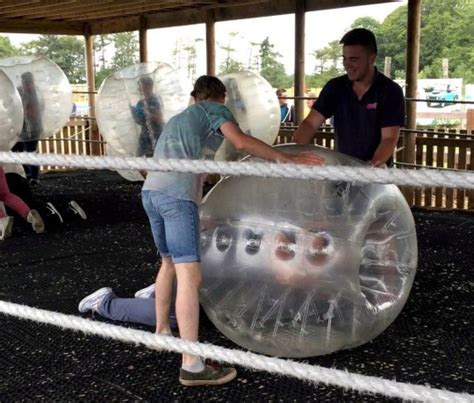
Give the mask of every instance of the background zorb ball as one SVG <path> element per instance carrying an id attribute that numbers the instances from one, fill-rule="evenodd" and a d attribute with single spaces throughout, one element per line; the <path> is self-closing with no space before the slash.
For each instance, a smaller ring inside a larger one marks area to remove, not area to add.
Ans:
<path id="1" fill-rule="evenodd" d="M 156 62 L 148 62 L 130 66 L 111 75 L 103 82 L 99 90 L 96 107 L 96 117 L 101 134 L 118 155 L 137 156 L 152 156 L 154 146 L 160 134 L 164 124 L 173 116 L 185 109 L 188 105 L 192 86 L 181 75 L 168 64 Z"/>
<path id="2" fill-rule="evenodd" d="M 272 145 L 277 137 L 280 126 L 280 110 L 278 100 L 275 92 L 271 86 L 263 77 L 250 71 L 240 71 L 240 72 L 223 75 L 218 77 L 226 87 L 227 92 L 225 105 L 230 109 L 237 121 L 241 130 L 245 133 L 266 143 Z M 231 143 L 226 138 L 214 157 L 217 160 L 234 160 L 242 157 L 235 150 Z"/>
<path id="3" fill-rule="evenodd" d="M 9 151 L 17 141 L 21 132 L 23 124 L 23 109 L 21 100 L 18 92 L 13 83 L 6 74 L 6 73 L 0 70 L 0 151 Z"/>
<path id="4" fill-rule="evenodd" d="M 357 184 L 343 182 L 234 176 L 224 178 L 207 195 L 201 208 L 201 234 L 203 279 L 200 291 L 200 301 L 210 319 L 222 333 L 244 348 L 269 355 L 293 357 L 306 357 L 325 354 L 363 344 L 373 339 L 395 320 L 407 299 L 415 276 L 417 260 L 417 242 L 413 216 L 402 194 L 395 185 Z M 325 157 L 328 165 L 343 165 L 362 166 L 361 162 L 330 150 L 313 146 L 284 145 L 277 148 L 290 153 L 309 151 Z"/>
<path id="5" fill-rule="evenodd" d="M 0 67 L 14 83 L 22 100 L 24 115 L 24 124 L 19 139 L 23 141 L 34 140 L 51 136 L 60 131 L 69 120 L 73 104 L 71 86 L 66 76 L 59 66 L 44 56 L 16 56 L 0 59 Z"/>

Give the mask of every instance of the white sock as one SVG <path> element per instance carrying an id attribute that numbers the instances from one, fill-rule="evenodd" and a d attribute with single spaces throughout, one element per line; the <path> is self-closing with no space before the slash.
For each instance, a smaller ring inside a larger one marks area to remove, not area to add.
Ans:
<path id="1" fill-rule="evenodd" d="M 182 367 L 185 370 L 189 372 L 195 373 L 202 372 L 200 371 L 204 370 L 205 366 L 202 360 L 200 359 L 191 364 L 183 364 Z"/>

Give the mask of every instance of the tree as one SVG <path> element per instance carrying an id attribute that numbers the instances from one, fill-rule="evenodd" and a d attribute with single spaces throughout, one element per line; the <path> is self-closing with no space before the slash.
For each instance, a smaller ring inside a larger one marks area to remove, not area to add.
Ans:
<path id="1" fill-rule="evenodd" d="M 274 50 L 274 45 L 270 43 L 269 39 L 267 36 L 260 44 L 260 49 L 259 53 L 261 64 L 261 68 L 260 72 L 261 76 L 265 78 L 273 87 L 280 88 L 292 85 L 285 70 L 283 64 L 278 61 L 278 58 L 281 57 L 281 54 Z"/>
<path id="2" fill-rule="evenodd" d="M 230 32 L 228 36 L 228 40 L 227 45 L 220 45 L 220 48 L 226 52 L 226 55 L 224 60 L 221 64 L 219 69 L 221 74 L 226 74 L 235 72 L 239 71 L 243 69 L 243 64 L 232 57 L 233 53 L 237 50 L 232 46 L 232 41 L 238 34 L 238 32 Z"/>
<path id="3" fill-rule="evenodd" d="M 8 37 L 0 36 L 0 57 L 6 57 L 13 56 L 17 54 L 18 54 L 18 49 L 13 45 Z"/>
<path id="4" fill-rule="evenodd" d="M 73 36 L 42 35 L 37 39 L 29 42 L 23 45 L 19 52 L 26 54 L 42 55 L 47 57 L 57 64 L 64 72 L 71 83 L 81 83 L 85 82 L 85 67 L 84 42 Z"/>
<path id="5" fill-rule="evenodd" d="M 469 0 L 452 0 L 448 2 L 443 0 L 432 0 L 422 2 L 421 19 L 420 62 L 420 77 L 431 78 L 441 77 L 443 58 L 449 58 L 449 76 L 454 77 L 463 77 L 465 82 L 474 82 L 474 73 L 472 67 L 474 63 L 474 23 L 474 3 Z M 392 68 L 396 73 L 394 78 L 403 78 L 405 74 L 406 53 L 406 34 L 407 6 L 401 6 L 389 15 L 383 22 L 377 32 L 379 52 L 378 58 L 382 61 L 386 55 L 392 57 Z"/>
<path id="6" fill-rule="evenodd" d="M 111 65 L 109 64 L 106 56 L 107 48 L 109 48 L 113 41 L 113 35 L 99 35 L 94 37 L 94 42 L 95 60 L 101 64 L 96 64 L 96 69 L 97 67 L 99 71 L 107 68 Z"/>
<path id="7" fill-rule="evenodd" d="M 204 40 L 201 38 L 197 38 L 192 42 L 188 42 L 183 48 L 186 55 L 187 73 L 188 79 L 189 77 L 193 83 L 196 77 L 196 71 L 197 43 Z"/>
<path id="8" fill-rule="evenodd" d="M 369 30 L 373 32 L 376 36 L 381 24 L 374 18 L 369 16 L 364 16 L 366 17 L 360 17 L 358 18 L 351 24 L 350 29 L 360 28 L 364 28 Z"/>
<path id="9" fill-rule="evenodd" d="M 314 50 L 312 54 L 316 59 L 315 72 L 314 76 L 310 76 L 305 80 L 306 84 L 309 88 L 321 88 L 329 80 L 343 73 L 343 70 L 341 66 L 341 46 L 337 40 L 331 42 L 323 49 Z"/>
<path id="10" fill-rule="evenodd" d="M 326 47 L 322 49 L 314 50 L 312 54 L 316 59 L 315 74 L 321 74 L 330 69 L 337 69 L 338 65 L 340 65 L 341 55 L 341 46 L 338 40 L 328 42 L 330 43 Z"/>
<path id="11" fill-rule="evenodd" d="M 112 70 L 119 70 L 131 65 L 135 64 L 139 62 L 139 47 L 137 33 L 135 32 L 126 32 L 124 33 L 118 33 L 112 35 L 113 39 L 113 45 L 115 49 L 114 55 L 112 59 Z"/>

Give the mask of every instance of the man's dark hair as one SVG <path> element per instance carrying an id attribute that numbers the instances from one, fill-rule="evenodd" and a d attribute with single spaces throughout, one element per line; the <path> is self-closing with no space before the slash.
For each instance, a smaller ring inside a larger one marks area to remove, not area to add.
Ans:
<path id="1" fill-rule="evenodd" d="M 280 96 L 284 95 L 282 94 L 287 92 L 285 88 L 279 88 L 281 89 L 277 89 L 276 93 L 277 97 L 282 97 Z"/>
<path id="2" fill-rule="evenodd" d="M 375 35 L 371 31 L 364 28 L 355 28 L 345 34 L 342 38 L 339 43 L 345 45 L 360 45 L 366 48 L 369 52 L 377 54 L 377 47 Z"/>
<path id="3" fill-rule="evenodd" d="M 226 93 L 226 88 L 222 82 L 216 77 L 207 75 L 203 75 L 198 78 L 195 83 L 193 90 L 190 95 L 200 100 L 205 100 L 211 98 L 216 98 L 225 97 Z"/>

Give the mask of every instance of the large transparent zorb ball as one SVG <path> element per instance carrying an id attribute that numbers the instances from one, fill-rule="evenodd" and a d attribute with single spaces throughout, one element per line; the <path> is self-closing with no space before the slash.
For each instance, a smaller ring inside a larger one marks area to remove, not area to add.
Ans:
<path id="1" fill-rule="evenodd" d="M 51 136 L 63 128 L 68 121 L 72 110 L 73 103 L 71 86 L 66 76 L 59 66 L 44 56 L 16 56 L 0 59 L 0 67 L 8 76 L 12 80 L 18 91 L 23 104 L 24 120 L 19 139 L 21 141 L 37 140 Z"/>
<path id="2" fill-rule="evenodd" d="M 413 216 L 400 191 L 394 185 L 356 184 L 344 182 L 246 177 L 226 177 L 207 195 L 202 207 L 202 257 L 203 279 L 200 296 L 202 305 L 209 317 L 219 330 L 237 344 L 254 351 L 275 356 L 306 357 L 325 354 L 363 344 L 377 336 L 397 317 L 408 297 L 415 274 L 417 262 L 417 243 Z M 330 150 L 314 146 L 285 145 L 278 147 L 287 152 L 311 151 L 325 157 L 329 165 L 363 165 L 356 160 Z"/>
<path id="3" fill-rule="evenodd" d="M 154 146 L 160 135 L 164 125 L 170 118 L 186 108 L 190 97 L 191 85 L 175 70 L 168 64 L 156 62 L 147 62 L 133 65 L 119 71 L 106 78 L 99 89 L 96 106 L 96 116 L 99 129 L 102 135 L 110 146 L 120 155 L 152 157 Z"/>
<path id="4" fill-rule="evenodd" d="M 218 77 L 224 84 L 227 90 L 225 105 L 230 109 L 243 132 L 264 142 L 270 145 L 273 144 L 278 134 L 280 126 L 280 110 L 278 101 L 275 92 L 269 83 L 261 76 L 253 72 L 244 70 L 239 72 L 223 75 Z M 214 157 L 217 160 L 234 160 L 242 157 L 235 150 L 231 143 L 226 138 Z"/>
<path id="5" fill-rule="evenodd" d="M 18 92 L 13 83 L 6 74 L 0 69 L 0 151 L 9 151 L 19 138 L 23 125 L 23 106 Z"/>

